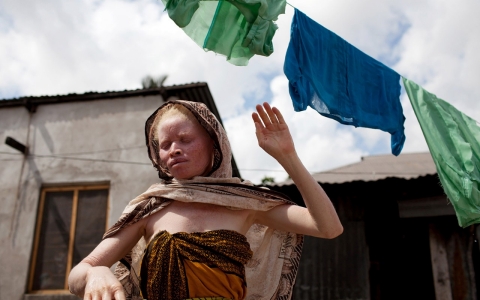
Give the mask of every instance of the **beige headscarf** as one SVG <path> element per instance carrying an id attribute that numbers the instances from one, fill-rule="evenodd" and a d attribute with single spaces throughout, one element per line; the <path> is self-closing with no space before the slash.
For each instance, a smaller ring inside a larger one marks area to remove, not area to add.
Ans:
<path id="1" fill-rule="evenodd" d="M 199 103 L 181 100 L 176 100 L 165 103 L 147 119 L 145 130 L 148 153 L 153 165 L 157 170 L 162 182 L 151 186 L 148 190 L 134 199 L 128 204 L 117 223 L 105 233 L 104 238 L 110 237 L 120 230 L 142 219 L 151 215 L 167 206 L 173 201 L 210 203 L 227 207 L 231 209 L 251 209 L 261 211 L 265 211 L 279 205 L 294 204 L 285 195 L 263 188 L 255 187 L 249 182 L 232 177 L 231 156 L 231 148 L 225 131 L 216 118 L 203 103 Z M 212 169 L 207 177 L 195 177 L 190 180 L 177 180 L 173 178 L 159 165 L 158 148 L 153 138 L 155 118 L 159 110 L 172 103 L 183 105 L 193 114 L 214 140 L 214 159 Z M 303 235 L 282 231 L 255 223 L 246 234 L 247 239 L 253 252 L 253 258 L 245 265 L 246 277 L 248 289 L 246 299 L 290 299 L 299 264 L 303 240 Z M 124 286 L 128 299 L 141 299 L 138 276 L 143 253 L 146 246 L 146 241 L 142 238 L 132 250 L 116 267 L 115 274 Z"/>

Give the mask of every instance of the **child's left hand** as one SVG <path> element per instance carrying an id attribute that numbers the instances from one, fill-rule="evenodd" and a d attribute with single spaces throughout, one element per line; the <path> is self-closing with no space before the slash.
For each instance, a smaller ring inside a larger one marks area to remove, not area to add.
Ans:
<path id="1" fill-rule="evenodd" d="M 265 102 L 263 106 L 259 105 L 256 106 L 257 112 L 252 113 L 252 118 L 255 124 L 257 139 L 260 147 L 279 162 L 284 158 L 288 159 L 289 155 L 295 154 L 295 149 L 292 137 L 290 133 L 287 125 L 280 111 L 275 107 L 271 108 L 269 104 Z"/>

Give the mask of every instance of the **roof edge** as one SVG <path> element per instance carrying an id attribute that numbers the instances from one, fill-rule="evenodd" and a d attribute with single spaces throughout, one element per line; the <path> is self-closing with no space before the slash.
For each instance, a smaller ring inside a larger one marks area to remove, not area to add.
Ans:
<path id="1" fill-rule="evenodd" d="M 14 107 L 23 106 L 31 112 L 35 112 L 36 108 L 40 105 L 51 104 L 55 104 L 69 102 L 90 101 L 110 99 L 129 97 L 133 97 L 158 95 L 162 96 L 167 101 L 169 94 L 175 94 L 176 91 L 181 90 L 209 87 L 206 82 L 199 82 L 197 83 L 193 83 L 181 85 L 163 86 L 159 88 L 142 89 L 118 91 L 96 92 L 87 92 L 79 94 L 73 93 L 63 95 L 29 96 L 7 99 L 0 99 L 0 108 L 9 107 Z"/>

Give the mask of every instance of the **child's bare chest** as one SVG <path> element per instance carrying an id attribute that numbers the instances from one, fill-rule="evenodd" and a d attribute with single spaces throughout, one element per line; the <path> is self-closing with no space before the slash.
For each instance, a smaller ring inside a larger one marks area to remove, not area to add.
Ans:
<path id="1" fill-rule="evenodd" d="M 152 236 L 161 231 L 165 230 L 172 234 L 178 232 L 203 232 L 212 230 L 223 229 L 234 230 L 240 233 L 245 234 L 250 227 L 253 219 L 252 211 L 248 210 L 234 210 L 215 205 L 202 203 L 185 203 L 175 201 L 160 211 L 149 217 L 145 229 L 145 238 L 149 241 Z"/>

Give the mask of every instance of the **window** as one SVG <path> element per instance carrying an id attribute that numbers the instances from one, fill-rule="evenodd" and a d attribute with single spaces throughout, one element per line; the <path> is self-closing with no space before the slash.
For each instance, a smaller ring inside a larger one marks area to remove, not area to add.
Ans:
<path id="1" fill-rule="evenodd" d="M 74 187 L 48 188 L 42 188 L 39 206 L 28 290 L 32 293 L 61 293 L 68 289 L 68 275 L 71 269 L 90 253 L 101 240 L 107 226 L 108 186 L 78 186 Z"/>

